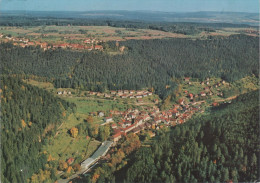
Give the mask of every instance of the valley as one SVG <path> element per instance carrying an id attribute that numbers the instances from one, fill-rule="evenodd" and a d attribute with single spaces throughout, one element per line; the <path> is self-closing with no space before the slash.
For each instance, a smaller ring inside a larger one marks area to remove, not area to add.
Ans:
<path id="1" fill-rule="evenodd" d="M 259 106 L 259 29 L 256 25 L 257 21 L 256 14 L 199 12 L 190 14 L 198 16 L 193 18 L 180 13 L 144 12 L 120 12 L 71 12 L 67 15 L 63 12 L 29 12 L 26 16 L 19 12 L 1 15 L 0 25 L 1 113 L 1 182 L 6 183 L 17 182 L 72 183 L 85 182 L 90 183 L 113 182 L 254 182 L 259 176 L 259 142 L 258 138 Z M 106 14 L 111 18 L 103 18 Z M 221 20 L 227 18 L 226 22 Z"/>
<path id="2" fill-rule="evenodd" d="M 141 139 L 141 144 L 146 144 L 156 135 L 158 130 L 165 128 L 172 128 L 177 125 L 181 125 L 190 119 L 193 115 L 198 116 L 210 114 L 211 108 L 230 102 L 238 95 L 259 89 L 259 84 L 254 76 L 244 78 L 234 83 L 229 83 L 224 81 L 219 78 L 209 78 L 204 81 L 199 82 L 197 78 L 184 78 L 180 81 L 178 93 L 175 93 L 180 99 L 176 101 L 172 100 L 168 103 L 167 98 L 164 102 L 152 92 L 131 90 L 107 91 L 103 93 L 80 90 L 76 90 L 71 88 L 59 88 L 55 89 L 52 84 L 33 80 L 24 80 L 27 84 L 31 84 L 47 90 L 67 101 L 75 103 L 77 108 L 75 112 L 68 117 L 57 130 L 55 136 L 48 139 L 46 146 L 43 147 L 43 151 L 45 151 L 49 161 L 57 161 L 55 162 L 66 161 L 71 167 L 81 163 L 93 154 L 104 140 L 109 140 L 113 143 L 112 147 L 116 146 L 124 141 L 124 135 L 131 133 L 135 134 Z M 69 172 L 67 170 L 59 173 L 62 178 L 69 178 L 60 182 L 67 182 L 71 179 L 82 175 L 73 176 L 73 171 Z M 78 129 L 78 135 L 73 138 L 69 132 L 73 127 Z M 101 132 L 103 128 L 109 128 L 107 135 Z M 85 169 L 82 167 L 78 171 L 82 173 Z M 86 128 L 82 127 L 86 124 L 91 127 Z M 73 158 L 73 163 L 67 162 Z M 96 130 L 96 132 L 90 132 L 90 130 Z M 230 92 L 233 93 L 230 97 Z"/>

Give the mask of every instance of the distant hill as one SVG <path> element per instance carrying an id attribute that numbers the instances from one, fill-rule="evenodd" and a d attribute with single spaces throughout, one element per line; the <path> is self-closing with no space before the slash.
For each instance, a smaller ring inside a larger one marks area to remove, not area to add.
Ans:
<path id="1" fill-rule="evenodd" d="M 147 11 L 98 11 L 76 12 L 69 12 L 61 11 L 57 12 L 39 11 L 2 11 L 0 17 L 13 16 L 36 17 L 41 17 L 64 18 L 79 18 L 96 19 L 117 20 L 140 21 L 149 21 L 172 22 L 188 22 L 211 23 L 222 23 L 245 24 L 257 26 L 259 25 L 259 13 L 230 12 L 190 12 L 186 13 L 184 12 L 180 13 L 172 12 Z"/>

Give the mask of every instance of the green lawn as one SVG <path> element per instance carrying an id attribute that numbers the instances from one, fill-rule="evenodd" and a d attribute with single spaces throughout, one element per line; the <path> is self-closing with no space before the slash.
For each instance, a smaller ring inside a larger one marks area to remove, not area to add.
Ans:
<path id="1" fill-rule="evenodd" d="M 23 80 L 25 83 L 33 85 L 38 87 L 41 88 L 48 90 L 54 90 L 55 89 L 53 84 L 49 82 L 40 82 L 35 80 L 29 79 L 27 80 Z"/>
<path id="2" fill-rule="evenodd" d="M 48 144 L 44 146 L 44 150 L 46 150 L 48 154 L 52 154 L 50 155 L 57 160 L 61 159 L 65 160 L 70 157 L 80 157 L 82 158 L 90 155 L 96 150 L 100 143 L 99 141 L 91 141 L 84 136 L 80 136 L 80 135 L 75 138 L 71 137 L 69 133 L 68 132 L 71 128 L 82 122 L 81 120 L 77 120 L 76 116 L 72 113 L 68 118 L 63 124 L 58 131 L 59 134 L 54 138 L 54 137 L 50 138 Z"/>
<path id="3" fill-rule="evenodd" d="M 75 103 L 77 106 L 77 112 L 80 114 L 86 114 L 90 112 L 104 111 L 108 112 L 110 110 L 124 110 L 128 109 L 129 105 L 128 103 L 124 102 L 124 100 L 116 100 L 104 99 L 95 97 L 91 98 L 87 97 L 69 97 L 67 98 L 63 98 L 68 101 Z"/>

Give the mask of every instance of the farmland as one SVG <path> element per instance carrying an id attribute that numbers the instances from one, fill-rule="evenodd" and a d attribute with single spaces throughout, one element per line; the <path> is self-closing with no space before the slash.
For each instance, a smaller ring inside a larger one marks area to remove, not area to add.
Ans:
<path id="1" fill-rule="evenodd" d="M 0 41 L 6 42 L 10 41 L 14 42 L 15 45 L 19 45 L 23 47 L 29 45 L 38 45 L 47 49 L 52 47 L 47 47 L 47 45 L 56 45 L 56 47 L 63 47 L 61 48 L 72 47 L 84 49 L 81 47 L 83 46 L 87 49 L 92 50 L 93 44 L 98 45 L 103 45 L 104 42 L 111 41 L 141 40 L 154 39 L 181 38 L 204 39 L 213 36 L 228 36 L 241 33 L 246 34 L 252 36 L 258 36 L 258 30 L 255 28 L 221 28 L 217 29 L 213 32 L 207 31 L 201 31 L 197 33 L 192 34 L 188 34 L 178 33 L 160 30 L 145 29 L 137 28 L 125 28 L 106 26 L 70 26 L 68 23 L 68 26 L 58 26 L 54 25 L 46 26 L 34 26 L 12 27 L 4 26 L 0 27 Z M 76 44 L 81 46 L 75 46 Z"/>

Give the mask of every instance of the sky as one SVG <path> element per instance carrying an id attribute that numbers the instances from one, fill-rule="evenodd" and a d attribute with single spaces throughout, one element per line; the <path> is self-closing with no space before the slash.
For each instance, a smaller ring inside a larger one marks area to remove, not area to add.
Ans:
<path id="1" fill-rule="evenodd" d="M 0 0 L 0 10 L 9 10 L 42 11 L 82 11 L 105 10 L 150 10 L 154 11 L 175 12 L 185 12 L 208 11 L 233 12 L 246 12 L 259 13 L 259 0 Z"/>

